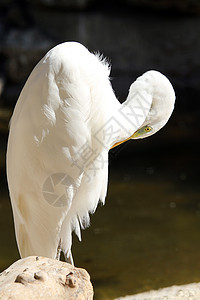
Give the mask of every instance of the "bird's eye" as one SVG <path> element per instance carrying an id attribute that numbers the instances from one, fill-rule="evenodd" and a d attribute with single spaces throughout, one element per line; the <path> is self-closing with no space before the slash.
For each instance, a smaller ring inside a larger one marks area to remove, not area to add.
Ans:
<path id="1" fill-rule="evenodd" d="M 149 126 L 148 126 L 145 128 L 145 132 L 150 132 L 152 128 Z"/>

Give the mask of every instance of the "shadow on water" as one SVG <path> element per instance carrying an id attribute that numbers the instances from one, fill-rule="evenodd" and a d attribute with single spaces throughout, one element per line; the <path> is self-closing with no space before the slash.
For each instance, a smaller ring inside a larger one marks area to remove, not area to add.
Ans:
<path id="1" fill-rule="evenodd" d="M 193 146 L 184 147 L 180 145 L 175 147 L 172 144 L 166 148 L 166 144 L 160 145 L 159 149 L 151 148 L 150 138 L 147 144 L 138 142 L 129 144 L 116 155 L 111 153 L 109 184 L 107 200 L 104 207 L 99 206 L 95 214 L 91 218 L 91 227 L 82 233 L 83 239 L 81 244 L 74 235 L 73 250 L 73 255 L 77 266 L 85 268 L 90 274 L 95 291 L 95 299 L 111 299 L 121 296 L 172 285 L 200 281 L 200 262 L 199 258 L 200 242 L 199 236 L 200 228 L 200 197 L 198 165 L 199 157 L 197 146 L 194 141 Z M 14 233 L 11 208 L 6 185 L 4 163 L 6 143 L 6 137 L 3 137 L 1 145 L 1 186 L 0 219 L 0 268 L 1 272 L 19 257 L 17 250 Z M 124 152 L 128 153 L 126 157 L 122 156 Z M 141 147 L 146 150 L 140 151 Z"/>

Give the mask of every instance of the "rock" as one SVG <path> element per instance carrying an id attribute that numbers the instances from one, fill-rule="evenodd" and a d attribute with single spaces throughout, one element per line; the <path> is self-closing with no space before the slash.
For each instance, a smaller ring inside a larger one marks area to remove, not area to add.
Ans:
<path id="1" fill-rule="evenodd" d="M 44 257 L 31 256 L 20 260 L 19 260 L 14 263 L 7 269 L 0 274 L 0 299 L 20 300 L 33 299 L 66 299 L 70 300 L 74 299 L 81 300 L 87 299 L 89 300 L 93 299 L 93 290 L 89 274 L 83 269 L 77 268 L 67 263 Z"/>
<path id="2" fill-rule="evenodd" d="M 180 286 L 174 286 L 160 289 L 156 291 L 151 291 L 134 295 L 130 296 L 122 297 L 115 299 L 118 300 L 199 300 L 200 298 L 200 283 L 193 283 L 189 284 Z"/>

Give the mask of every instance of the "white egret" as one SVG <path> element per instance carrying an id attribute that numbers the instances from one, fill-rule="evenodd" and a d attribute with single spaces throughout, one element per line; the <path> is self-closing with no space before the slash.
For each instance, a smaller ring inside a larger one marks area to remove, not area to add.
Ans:
<path id="1" fill-rule="evenodd" d="M 21 257 L 32 255 L 38 255 L 53 258 L 59 258 L 59 253 L 61 249 L 68 260 L 72 262 L 71 250 L 72 240 L 71 234 L 74 230 L 81 241 L 80 229 L 89 226 L 89 214 L 94 212 L 99 201 L 104 203 L 107 189 L 108 167 L 108 153 L 109 149 L 129 139 L 145 138 L 153 134 L 166 124 L 174 108 L 175 96 L 172 85 L 166 77 L 157 71 L 147 71 L 131 85 L 127 99 L 123 104 L 119 103 L 112 89 L 109 79 L 110 68 L 107 62 L 98 55 L 92 54 L 81 44 L 74 42 L 67 42 L 59 45 L 50 50 L 36 66 L 30 75 L 19 97 L 11 120 L 7 154 L 7 174 L 14 219 L 16 238 Z"/>

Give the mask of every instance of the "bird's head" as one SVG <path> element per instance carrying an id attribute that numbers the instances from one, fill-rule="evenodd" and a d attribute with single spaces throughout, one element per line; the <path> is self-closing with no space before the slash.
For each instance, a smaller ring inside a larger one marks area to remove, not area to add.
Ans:
<path id="1" fill-rule="evenodd" d="M 139 81 L 145 85 L 151 95 L 152 100 L 150 109 L 143 124 L 139 127 L 137 131 L 133 133 L 133 135 L 129 138 L 133 139 L 144 138 L 152 135 L 158 131 L 166 124 L 170 117 L 172 113 L 174 108 L 175 98 L 175 93 L 173 88 L 169 80 L 164 75 L 159 72 L 155 71 L 148 71 L 141 76 L 135 81 Z M 135 87 L 131 85 L 130 89 Z"/>
<path id="2" fill-rule="evenodd" d="M 141 95 L 140 100 L 137 100 L 137 108 L 139 102 L 141 107 L 146 100 L 150 101 L 149 106 L 149 110 L 146 111 L 146 114 L 143 122 L 133 134 L 128 138 L 121 142 L 116 143 L 112 148 L 130 139 L 135 139 L 144 138 L 152 135 L 158 131 L 166 124 L 172 113 L 174 108 L 175 98 L 175 93 L 173 88 L 170 82 L 164 75 L 159 72 L 155 71 L 148 71 L 141 76 L 130 86 L 129 93 L 127 99 L 124 104 L 128 107 L 130 105 L 134 105 L 135 99 L 134 100 L 135 95 Z M 145 92 L 145 96 L 141 94 Z"/>

